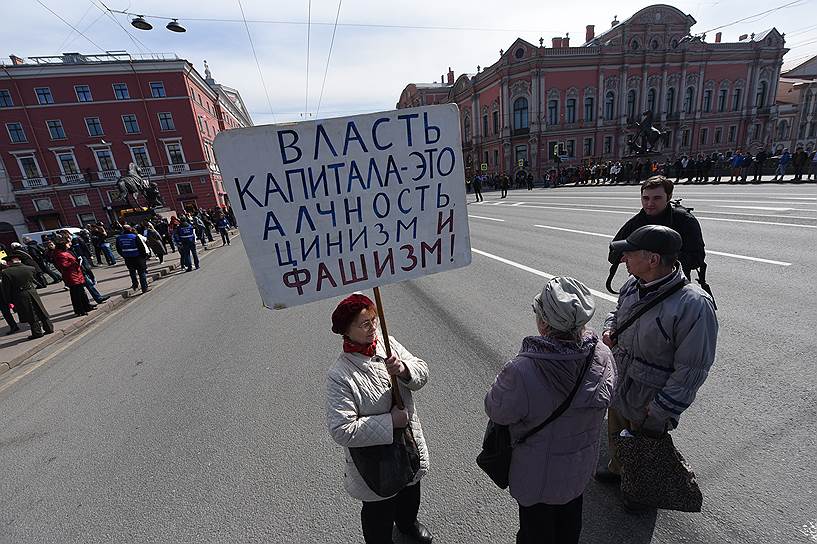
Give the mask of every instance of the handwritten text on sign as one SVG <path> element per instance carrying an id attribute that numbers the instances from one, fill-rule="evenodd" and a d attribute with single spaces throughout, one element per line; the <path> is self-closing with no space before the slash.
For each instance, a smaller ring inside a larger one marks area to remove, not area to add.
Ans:
<path id="1" fill-rule="evenodd" d="M 344 118 L 232 130 L 220 133 L 215 142 L 216 154 L 264 304 L 271 309 L 297 305 L 370 287 L 396 282 L 467 265 L 471 261 L 458 111 L 456 105 L 440 105 Z"/>

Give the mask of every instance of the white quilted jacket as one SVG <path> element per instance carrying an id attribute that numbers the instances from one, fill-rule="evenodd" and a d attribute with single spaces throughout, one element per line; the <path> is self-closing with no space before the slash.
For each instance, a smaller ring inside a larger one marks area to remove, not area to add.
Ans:
<path id="1" fill-rule="evenodd" d="M 390 412 L 392 402 L 389 376 L 384 363 L 385 348 L 378 334 L 376 354 L 370 358 L 362 354 L 342 352 L 327 375 L 327 423 L 332 438 L 345 449 L 344 487 L 352 497 L 364 501 L 378 501 L 384 499 L 373 492 L 366 484 L 355 467 L 348 448 L 388 444 L 393 441 L 393 430 Z M 413 355 L 394 339 L 390 337 L 391 350 L 408 368 L 411 378 L 407 381 L 398 378 L 399 388 L 411 421 L 411 428 L 420 453 L 420 468 L 413 483 L 418 482 L 427 472 L 429 465 L 429 457 L 420 422 L 415 409 L 412 393 L 425 385 L 428 379 L 428 367 L 426 363 Z"/>

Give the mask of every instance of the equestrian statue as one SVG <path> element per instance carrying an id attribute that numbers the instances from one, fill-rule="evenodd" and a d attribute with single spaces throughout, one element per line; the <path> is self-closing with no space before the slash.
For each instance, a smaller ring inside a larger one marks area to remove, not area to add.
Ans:
<path id="1" fill-rule="evenodd" d="M 661 130 L 653 126 L 653 112 L 649 110 L 643 113 L 641 122 L 635 122 L 632 126 L 638 129 L 634 135 L 628 137 L 627 143 L 630 149 L 634 154 L 639 155 L 647 154 L 657 152 L 657 144 L 660 143 L 664 146 L 668 146 L 670 132 Z"/>
<path id="2" fill-rule="evenodd" d="M 121 197 L 130 205 L 131 201 L 129 197 L 133 197 L 134 205 L 138 205 L 137 199 L 137 195 L 142 195 L 147 202 L 149 208 L 163 207 L 164 203 L 157 185 L 153 182 L 147 179 L 141 177 L 135 164 L 130 162 L 127 174 L 120 177 L 116 183 Z"/>

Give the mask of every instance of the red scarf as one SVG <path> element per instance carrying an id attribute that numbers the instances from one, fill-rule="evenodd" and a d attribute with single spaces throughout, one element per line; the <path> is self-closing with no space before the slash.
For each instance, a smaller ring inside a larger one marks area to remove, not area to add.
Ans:
<path id="1" fill-rule="evenodd" d="M 371 344 L 362 344 L 355 342 L 344 336 L 343 351 L 347 353 L 360 353 L 368 357 L 375 356 L 377 340 L 376 338 Z"/>

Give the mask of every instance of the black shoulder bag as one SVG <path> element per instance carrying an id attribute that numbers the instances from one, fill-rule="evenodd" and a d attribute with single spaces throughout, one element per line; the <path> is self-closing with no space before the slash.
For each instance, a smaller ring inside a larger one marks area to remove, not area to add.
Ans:
<path id="1" fill-rule="evenodd" d="M 676 292 L 683 288 L 688 282 L 684 280 L 679 282 L 668 290 L 656 297 L 632 315 L 611 333 L 611 339 L 615 340 L 624 330 L 630 326 L 644 314 L 657 305 L 668 298 Z"/>
<path id="2" fill-rule="evenodd" d="M 501 490 L 509 486 L 509 473 L 513 448 L 522 443 L 528 438 L 541 430 L 562 415 L 571 404 L 595 355 L 596 342 L 591 345 L 589 356 L 585 361 L 574 386 L 568 397 L 560 405 L 546 420 L 527 432 L 514 443 L 512 443 L 509 426 L 497 424 L 489 420 L 486 428 L 481 451 L 476 460 L 477 464 L 492 480 Z"/>

